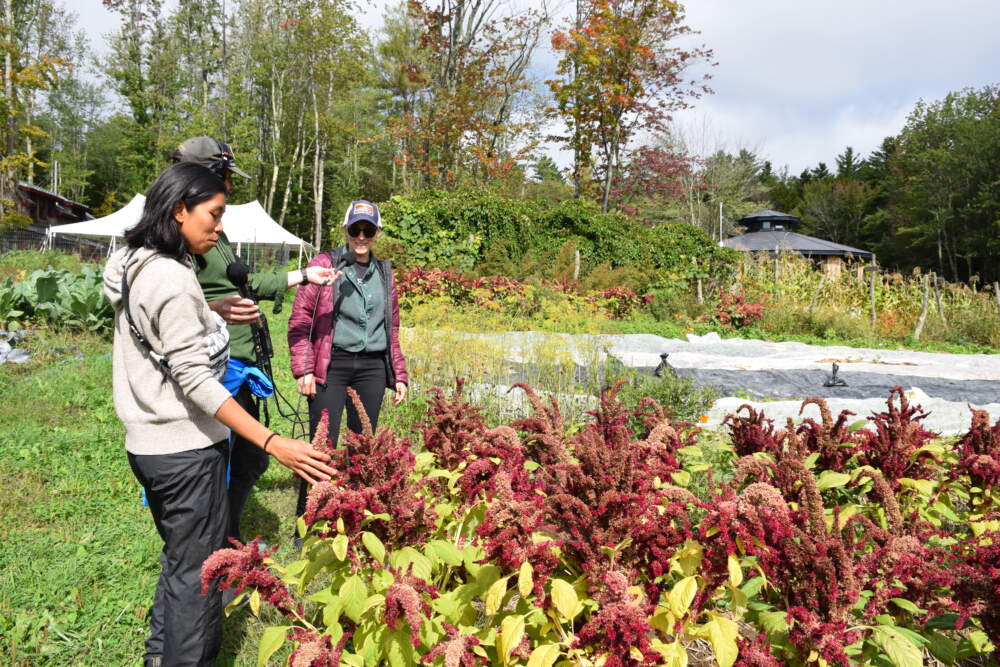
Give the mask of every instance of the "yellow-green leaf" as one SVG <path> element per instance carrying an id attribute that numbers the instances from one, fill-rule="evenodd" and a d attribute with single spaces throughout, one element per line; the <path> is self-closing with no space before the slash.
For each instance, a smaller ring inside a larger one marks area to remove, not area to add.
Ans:
<path id="1" fill-rule="evenodd" d="M 448 565 L 455 566 L 461 565 L 463 561 L 462 555 L 455 545 L 445 540 L 434 540 L 428 544 L 440 561 Z"/>
<path id="2" fill-rule="evenodd" d="M 689 576 L 694 574 L 700 567 L 703 556 L 703 548 L 701 544 L 696 541 L 689 540 L 679 552 L 677 556 L 677 562 L 681 571 L 684 576 Z"/>
<path id="3" fill-rule="evenodd" d="M 362 542 L 366 549 L 376 561 L 383 562 L 385 559 L 386 550 L 380 539 L 373 533 L 366 531 L 361 534 Z"/>
<path id="4" fill-rule="evenodd" d="M 338 594 L 344 606 L 344 613 L 356 623 L 359 622 L 361 614 L 364 612 L 366 601 L 368 597 L 368 592 L 366 584 L 356 575 L 351 575 L 341 586 Z"/>
<path id="5" fill-rule="evenodd" d="M 682 617 L 688 610 L 697 592 L 698 588 L 697 580 L 695 576 L 690 576 L 684 578 L 677 582 L 668 594 L 668 601 L 671 612 L 678 618 Z"/>
<path id="6" fill-rule="evenodd" d="M 576 591 L 570 583 L 562 579 L 557 578 L 552 580 L 551 591 L 551 596 L 557 612 L 565 619 L 570 620 L 574 618 L 580 611 L 582 607 L 579 601 Z"/>
<path id="7" fill-rule="evenodd" d="M 920 608 L 915 604 L 913 602 L 903 598 L 894 597 L 889 600 L 900 608 L 913 614 L 924 614 L 928 612 Z"/>
<path id="8" fill-rule="evenodd" d="M 503 577 L 492 584 L 488 590 L 484 598 L 485 608 L 486 615 L 494 615 L 499 611 L 505 594 L 507 589 L 507 584 L 509 577 Z"/>
<path id="9" fill-rule="evenodd" d="M 265 667 L 269 658 L 284 644 L 289 626 L 276 626 L 266 628 L 259 642 L 257 665 L 259 667 Z"/>
<path id="10" fill-rule="evenodd" d="M 296 526 L 298 534 L 300 538 L 305 538 L 308 528 L 303 518 L 301 516 L 296 519 Z"/>
<path id="11" fill-rule="evenodd" d="M 500 631 L 497 641 L 497 648 L 502 660 L 503 664 L 507 664 L 510 658 L 511 652 L 519 646 L 524 635 L 525 625 L 525 621 L 523 615 L 516 615 L 505 617 L 501 623 Z"/>
<path id="12" fill-rule="evenodd" d="M 683 487 L 687 487 L 691 482 L 691 476 L 689 472 L 683 470 L 679 470 L 671 474 L 673 482 L 679 486 Z"/>
<path id="13" fill-rule="evenodd" d="M 673 634 L 675 627 L 675 616 L 669 611 L 660 607 L 656 613 L 649 619 L 650 625 L 654 628 L 666 634 Z"/>
<path id="14" fill-rule="evenodd" d="M 712 646 L 717 661 L 720 667 L 732 667 L 738 656 L 737 638 L 739 633 L 737 624 L 730 619 L 720 616 L 714 615 L 707 625 L 708 635 L 708 640 Z"/>
<path id="15" fill-rule="evenodd" d="M 922 650 L 914 644 L 892 626 L 880 625 L 873 628 L 873 637 L 875 641 L 896 667 L 923 667 Z"/>
<path id="16" fill-rule="evenodd" d="M 346 534 L 340 533 L 332 541 L 331 547 L 334 554 L 338 560 L 343 561 L 346 559 L 349 543 L 349 539 Z"/>
<path id="17" fill-rule="evenodd" d="M 406 571 L 412 564 L 412 574 L 416 577 L 430 582 L 432 570 L 432 563 L 426 556 L 412 547 L 407 546 L 393 553 L 391 559 L 393 565 L 401 570 Z"/>
<path id="18" fill-rule="evenodd" d="M 519 568 L 518 581 L 518 590 L 522 598 L 526 598 L 531 595 L 533 588 L 533 568 L 530 562 L 524 561 Z"/>
<path id="19" fill-rule="evenodd" d="M 249 604 L 250 608 L 254 616 L 259 616 L 261 599 L 259 591 L 255 589 L 250 593 Z"/>
<path id="20" fill-rule="evenodd" d="M 658 640 L 654 640 L 651 644 L 653 648 L 659 652 L 664 658 L 664 667 L 687 667 L 688 661 L 687 651 L 683 644 L 678 640 L 668 644 L 663 643 Z"/>
<path id="21" fill-rule="evenodd" d="M 760 625 L 768 635 L 772 637 L 786 635 L 790 629 L 787 620 L 787 613 L 783 611 L 764 611 L 759 613 L 758 620 Z"/>
<path id="22" fill-rule="evenodd" d="M 827 489 L 841 487 L 847 484 L 851 480 L 851 475 L 830 470 L 825 470 L 817 477 L 816 482 L 818 490 L 822 491 Z"/>
<path id="23" fill-rule="evenodd" d="M 224 609 L 224 616 L 227 618 L 239 608 L 243 603 L 248 594 L 244 591 L 235 597 Z"/>
<path id="24" fill-rule="evenodd" d="M 559 657 L 561 652 L 558 645 L 552 644 L 546 644 L 535 648 L 530 655 L 527 663 L 527 667 L 551 667 Z"/>
<path id="25" fill-rule="evenodd" d="M 737 587 L 741 585 L 743 581 L 743 572 L 738 557 L 734 554 L 729 554 L 727 561 L 727 566 L 730 584 L 734 587 Z"/>
<path id="26" fill-rule="evenodd" d="M 923 479 L 899 478 L 898 481 L 901 487 L 914 489 L 920 494 L 925 497 L 929 497 L 933 494 L 935 485 L 933 480 Z"/>

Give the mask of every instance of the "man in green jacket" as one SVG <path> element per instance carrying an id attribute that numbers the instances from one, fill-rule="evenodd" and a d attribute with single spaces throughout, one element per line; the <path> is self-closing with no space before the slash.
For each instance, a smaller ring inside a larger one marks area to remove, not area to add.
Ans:
<path id="1" fill-rule="evenodd" d="M 223 232 L 216 247 L 198 258 L 196 266 L 198 279 L 210 308 L 222 316 L 229 326 L 231 358 L 250 366 L 256 365 L 257 361 L 251 324 L 260 322 L 260 313 L 257 304 L 239 294 L 239 289 L 227 278 L 227 268 L 237 257 Z M 240 534 L 240 522 L 244 507 L 254 484 L 267 469 L 269 457 L 262 449 L 234 434 L 231 441 L 229 490 L 230 522 L 227 536 L 243 541 Z M 306 269 L 287 272 L 280 270 L 250 273 L 247 281 L 252 293 L 262 300 L 273 300 L 278 308 L 287 290 L 293 286 L 310 282 L 317 285 L 332 284 L 338 273 L 328 268 L 313 266 Z M 224 180 L 228 192 L 232 190 L 232 173 L 248 178 L 247 174 L 236 167 L 232 152 L 227 144 L 207 136 L 186 139 L 171 155 L 173 162 L 190 161 L 210 168 Z M 259 418 L 259 400 L 245 382 L 234 396 L 239 404 L 255 418 Z"/>

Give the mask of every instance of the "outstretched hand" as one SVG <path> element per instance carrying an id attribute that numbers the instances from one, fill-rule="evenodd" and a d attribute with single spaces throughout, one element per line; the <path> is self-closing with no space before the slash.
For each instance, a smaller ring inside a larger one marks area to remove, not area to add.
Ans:
<path id="1" fill-rule="evenodd" d="M 315 484 L 321 481 L 326 481 L 336 474 L 336 470 L 327 465 L 330 460 L 330 456 L 313 448 L 311 444 L 305 441 L 276 436 L 268 444 L 268 453 L 272 455 L 283 465 L 310 484 Z"/>
<path id="2" fill-rule="evenodd" d="M 251 323 L 257 320 L 260 314 L 257 304 L 253 301 L 236 294 L 208 302 L 209 308 L 219 314 L 227 324 L 244 324 Z"/>
<path id="3" fill-rule="evenodd" d="M 342 271 L 320 266 L 310 266 L 305 269 L 307 278 L 311 284 L 323 286 L 331 285 L 342 275 Z"/>

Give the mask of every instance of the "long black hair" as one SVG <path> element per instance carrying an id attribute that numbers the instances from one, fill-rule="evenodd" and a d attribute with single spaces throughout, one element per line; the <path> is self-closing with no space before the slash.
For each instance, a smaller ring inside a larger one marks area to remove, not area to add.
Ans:
<path id="1" fill-rule="evenodd" d="M 177 203 L 181 202 L 187 211 L 217 195 L 226 191 L 224 182 L 208 168 L 192 162 L 182 162 L 173 165 L 162 171 L 147 191 L 145 204 L 139 222 L 124 233 L 128 246 L 133 248 L 146 247 L 179 259 L 187 252 L 188 248 L 173 213 Z"/>

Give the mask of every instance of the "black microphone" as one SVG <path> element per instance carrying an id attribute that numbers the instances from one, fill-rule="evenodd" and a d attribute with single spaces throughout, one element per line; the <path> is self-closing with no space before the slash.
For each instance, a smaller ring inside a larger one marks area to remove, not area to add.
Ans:
<path id="1" fill-rule="evenodd" d="M 335 270 L 337 270 L 354 265 L 357 261 L 357 256 L 355 252 L 351 250 L 349 250 L 342 254 Z"/>
<path id="2" fill-rule="evenodd" d="M 250 291 L 248 285 L 249 269 L 246 264 L 237 259 L 237 260 L 229 264 L 226 269 L 226 275 L 229 281 L 238 288 L 240 295 L 245 298 L 251 298 Z"/>
<path id="3" fill-rule="evenodd" d="M 227 266 L 226 275 L 229 280 L 238 290 L 241 297 L 257 302 L 256 296 L 248 283 L 249 267 L 238 258 Z M 251 324 L 258 361 L 265 360 L 264 363 L 273 356 L 273 348 L 266 319 L 261 311 L 256 322 Z M 270 376 L 269 369 L 262 369 Z"/>

